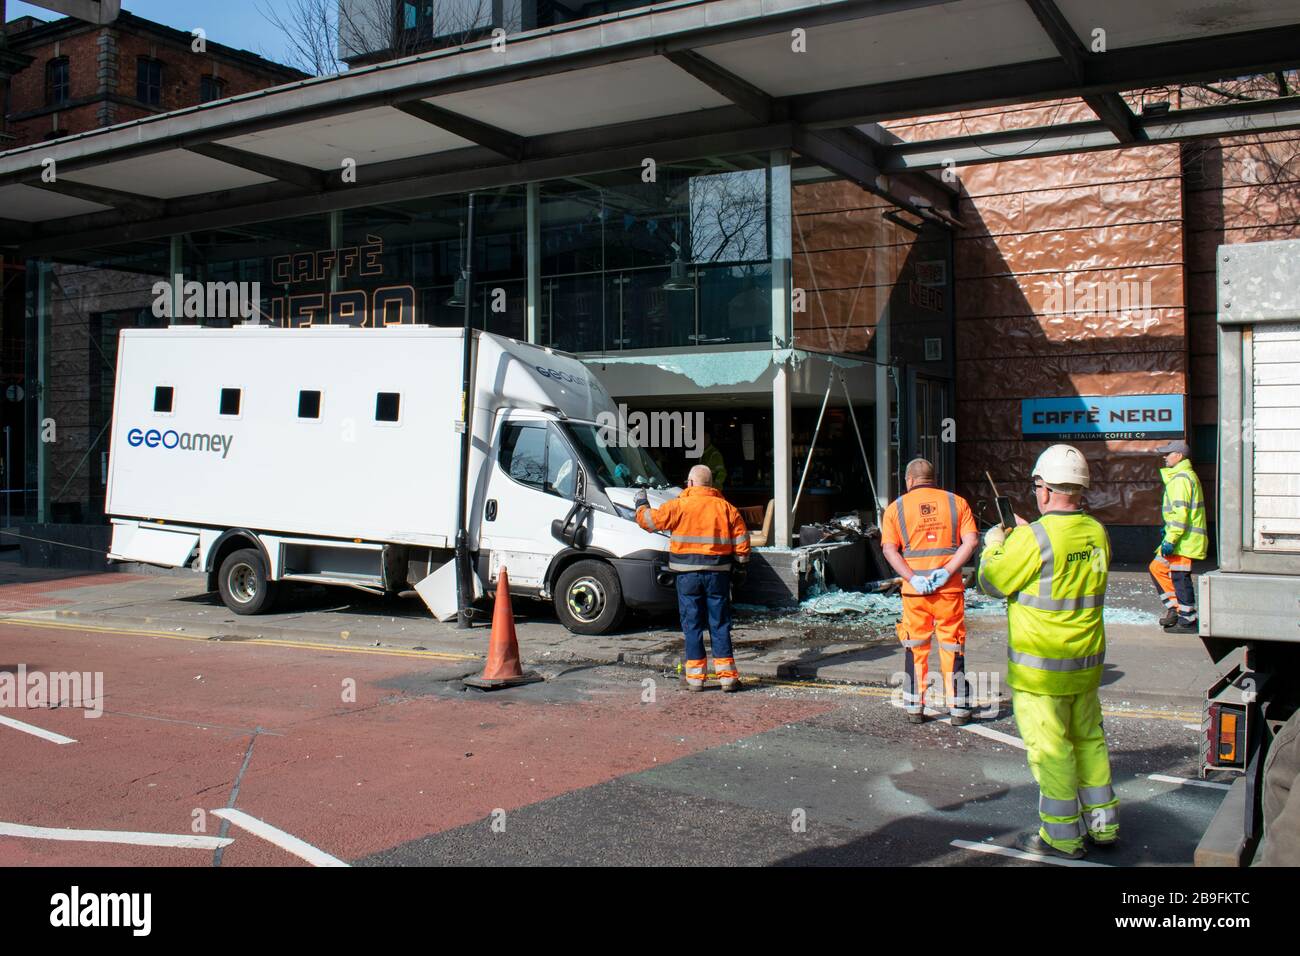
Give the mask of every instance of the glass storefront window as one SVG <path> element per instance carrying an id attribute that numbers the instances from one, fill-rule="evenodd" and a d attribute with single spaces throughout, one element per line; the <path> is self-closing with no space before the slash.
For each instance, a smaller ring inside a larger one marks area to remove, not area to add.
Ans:
<path id="1" fill-rule="evenodd" d="M 186 281 L 259 283 L 257 317 L 262 321 L 277 325 L 305 326 L 322 321 L 329 303 L 330 282 L 320 274 L 319 261 L 312 253 L 330 247 L 330 222 L 325 214 L 308 217 L 193 232 L 181 238 L 179 269 Z M 209 313 L 199 317 L 179 316 L 177 320 L 226 327 L 246 320 L 240 315 L 216 315 Z"/>
<path id="2" fill-rule="evenodd" d="M 766 155 L 716 158 L 659 166 L 650 177 L 640 168 L 486 189 L 474 193 L 473 289 L 465 289 L 462 275 L 468 253 L 468 193 L 445 195 L 217 228 L 107 248 L 68 251 L 28 264 L 24 423 L 14 436 L 13 459 L 25 461 L 19 510 L 37 521 L 102 521 L 108 425 L 111 415 L 118 334 L 122 328 L 192 323 L 228 327 L 250 319 L 293 328 L 326 323 L 373 327 L 400 322 L 457 327 L 464 321 L 466 297 L 472 326 L 519 339 L 528 339 L 530 255 L 536 264 L 536 341 L 578 353 L 768 342 L 771 332 L 771 173 Z M 230 308 L 213 309 L 212 287 L 230 288 Z M 40 442 L 41 424 L 53 418 L 58 428 L 58 442 Z M 171 283 L 179 273 L 184 287 L 158 294 L 158 283 Z"/>
<path id="3" fill-rule="evenodd" d="M 771 333 L 770 202 L 769 170 L 759 159 L 745 158 L 656 167 L 654 181 L 646 182 L 640 169 L 541 183 L 542 342 L 570 351 L 589 352 L 767 341 Z"/>
<path id="4" fill-rule="evenodd" d="M 24 461 L 22 495 L 11 495 L 11 514 L 22 514 L 30 520 L 60 523 L 102 522 L 107 476 L 108 434 L 117 361 L 118 334 L 123 328 L 162 327 L 168 320 L 155 314 L 156 283 L 166 280 L 169 268 L 170 241 L 138 242 L 111 249 L 70 252 L 58 260 L 28 263 L 24 412 L 23 428 L 11 436 L 10 458 Z"/>

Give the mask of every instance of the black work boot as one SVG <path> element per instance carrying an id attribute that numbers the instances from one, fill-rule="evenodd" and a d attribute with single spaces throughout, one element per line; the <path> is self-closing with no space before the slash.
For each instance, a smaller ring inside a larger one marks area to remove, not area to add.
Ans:
<path id="1" fill-rule="evenodd" d="M 1164 628 L 1172 627 L 1178 620 L 1178 612 L 1174 609 L 1169 609 L 1159 620 L 1160 626 Z"/>
<path id="2" fill-rule="evenodd" d="M 1017 848 L 1039 856 L 1049 856 L 1072 860 L 1082 860 L 1085 856 L 1085 851 L 1081 848 L 1071 852 L 1061 850 L 1044 841 L 1038 831 L 1034 831 L 1021 834 L 1015 839 Z"/>
<path id="3" fill-rule="evenodd" d="M 1176 634 L 1186 634 L 1195 635 L 1199 633 L 1199 626 L 1197 621 L 1189 621 L 1181 618 L 1173 625 L 1165 628 L 1165 633 Z"/>

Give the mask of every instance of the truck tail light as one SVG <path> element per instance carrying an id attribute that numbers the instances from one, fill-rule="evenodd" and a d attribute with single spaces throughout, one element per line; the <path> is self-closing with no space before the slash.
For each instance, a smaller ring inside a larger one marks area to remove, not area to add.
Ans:
<path id="1" fill-rule="evenodd" d="M 1246 717 L 1244 706 L 1214 701 L 1208 707 L 1206 734 L 1206 766 L 1228 769 L 1244 769 Z"/>

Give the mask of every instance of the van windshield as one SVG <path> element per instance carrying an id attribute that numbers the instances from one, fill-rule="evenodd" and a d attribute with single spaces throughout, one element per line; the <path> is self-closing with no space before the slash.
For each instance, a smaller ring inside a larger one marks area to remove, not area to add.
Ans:
<path id="1" fill-rule="evenodd" d="M 625 443 L 616 444 L 605 440 L 605 433 L 597 425 L 567 421 L 566 427 L 598 480 L 604 487 L 625 487 L 646 486 L 656 489 L 669 488 L 670 484 L 659 467 L 644 449 Z"/>

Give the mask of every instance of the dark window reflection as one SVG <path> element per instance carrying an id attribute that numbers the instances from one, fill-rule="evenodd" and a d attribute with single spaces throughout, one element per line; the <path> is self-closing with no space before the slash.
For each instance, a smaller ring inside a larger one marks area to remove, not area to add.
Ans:
<path id="1" fill-rule="evenodd" d="M 646 182 L 641 169 L 542 183 L 540 196 L 542 297 L 540 305 L 542 342 L 575 352 L 670 347 L 697 344 L 764 341 L 770 334 L 770 246 L 768 170 L 760 163 L 743 159 L 657 167 L 653 182 Z"/>
<path id="2" fill-rule="evenodd" d="M 503 427 L 499 461 L 503 469 L 516 481 L 541 489 L 545 485 L 546 471 L 545 461 L 546 445 L 546 430 L 544 424 L 539 423 L 534 425 L 508 424 Z"/>
<path id="3" fill-rule="evenodd" d="M 578 464 L 556 427 L 538 423 L 507 423 L 502 427 L 499 464 L 513 480 L 556 496 L 572 499 L 576 488 Z"/>

